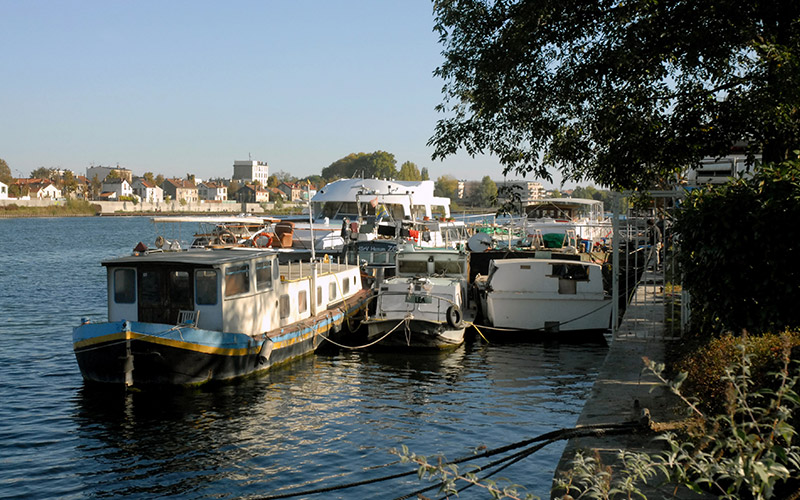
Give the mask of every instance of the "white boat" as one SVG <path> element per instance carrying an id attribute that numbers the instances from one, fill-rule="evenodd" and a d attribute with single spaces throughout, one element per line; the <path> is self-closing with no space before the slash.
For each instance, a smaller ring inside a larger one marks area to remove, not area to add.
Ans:
<path id="1" fill-rule="evenodd" d="M 277 251 L 239 248 L 174 251 L 149 251 L 140 243 L 133 255 L 101 262 L 107 268 L 108 320 L 103 322 L 83 321 L 73 332 L 73 347 L 83 377 L 87 381 L 138 387 L 169 385 L 193 385 L 236 378 L 264 371 L 313 351 L 331 334 L 348 324 L 348 318 L 364 307 L 370 292 L 362 289 L 359 269 L 354 266 L 314 262 L 279 264 Z"/>
<path id="2" fill-rule="evenodd" d="M 574 198 L 548 198 L 535 200 L 528 205 L 525 209 L 528 219 L 525 225 L 529 237 L 540 233 L 546 247 L 551 248 L 572 247 L 578 250 L 590 250 L 597 246 L 610 244 L 613 233 L 611 221 L 604 215 L 602 202 L 597 200 Z"/>
<path id="3" fill-rule="evenodd" d="M 500 332 L 504 330 L 530 331 L 532 338 L 556 335 L 559 339 L 567 339 L 571 334 L 603 332 L 610 328 L 612 305 L 611 296 L 604 291 L 602 271 L 602 266 L 590 262 L 549 258 L 496 259 L 490 262 L 488 276 L 479 276 L 474 283 L 478 290 L 484 320 Z"/>
<path id="4" fill-rule="evenodd" d="M 463 343 L 465 328 L 474 318 L 474 310 L 469 303 L 468 284 L 468 261 L 466 252 L 450 249 L 420 249 L 406 246 L 398 249 L 396 256 L 396 275 L 378 284 L 374 312 L 363 321 L 367 326 L 367 343 L 377 343 L 380 347 L 409 348 L 446 348 L 455 347 Z"/>
<path id="5" fill-rule="evenodd" d="M 400 181 L 377 179 L 341 179 L 324 186 L 311 199 L 312 219 L 293 218 L 294 226 L 294 247 L 310 249 L 312 244 L 317 251 L 339 250 L 352 241 L 366 241 L 382 238 L 388 239 L 403 238 L 423 247 L 450 247 L 465 243 L 467 238 L 465 223 L 451 220 L 449 198 L 434 196 L 434 181 Z"/>

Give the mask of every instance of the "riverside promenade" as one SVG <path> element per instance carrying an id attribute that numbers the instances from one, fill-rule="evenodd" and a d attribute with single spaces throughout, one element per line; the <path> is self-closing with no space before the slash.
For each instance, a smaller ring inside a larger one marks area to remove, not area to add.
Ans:
<path id="1" fill-rule="evenodd" d="M 665 328 L 664 286 L 662 276 L 646 271 L 625 313 L 621 325 L 612 341 L 605 361 L 577 423 L 576 427 L 637 421 L 647 415 L 655 424 L 667 424 L 681 420 L 686 416 L 685 405 L 646 369 L 642 357 L 664 363 L 667 343 L 680 341 Z M 663 450 L 663 445 L 654 439 L 655 433 L 607 435 L 600 437 L 580 437 L 569 440 L 557 468 L 556 476 L 568 469 L 576 451 L 583 450 L 585 457 L 599 457 L 604 465 L 619 468 L 620 464 L 617 456 L 620 450 L 654 454 Z M 650 499 L 709 499 L 717 497 L 696 494 L 684 486 L 675 491 L 675 485 L 660 486 L 661 479 L 657 477 L 638 487 Z"/>

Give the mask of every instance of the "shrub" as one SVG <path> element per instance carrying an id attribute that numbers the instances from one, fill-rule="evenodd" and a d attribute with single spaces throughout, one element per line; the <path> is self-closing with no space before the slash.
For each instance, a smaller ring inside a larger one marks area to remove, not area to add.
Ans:
<path id="1" fill-rule="evenodd" d="M 800 161 L 794 160 L 779 165 L 761 167 L 751 179 L 739 179 L 722 186 L 710 186 L 690 192 L 678 212 L 675 229 L 680 237 L 679 263 L 684 274 L 683 284 L 692 296 L 692 316 L 695 328 L 716 333 L 745 330 L 756 333 L 781 330 L 787 327 L 800 326 L 800 310 L 796 301 L 796 287 L 800 280 L 800 267 L 793 261 L 800 248 L 797 235 L 792 232 L 800 218 Z"/>
<path id="2" fill-rule="evenodd" d="M 674 372 L 687 372 L 687 378 L 684 384 L 684 392 L 698 400 L 698 406 L 706 413 L 726 412 L 731 403 L 730 384 L 725 378 L 725 372 L 731 363 L 740 363 L 742 357 L 740 345 L 744 346 L 750 358 L 750 370 L 753 381 L 757 387 L 768 387 L 771 380 L 770 373 L 778 370 L 784 348 L 795 349 L 800 345 L 800 329 L 780 334 L 746 335 L 742 338 L 727 334 L 713 340 L 687 354 L 674 365 Z"/>

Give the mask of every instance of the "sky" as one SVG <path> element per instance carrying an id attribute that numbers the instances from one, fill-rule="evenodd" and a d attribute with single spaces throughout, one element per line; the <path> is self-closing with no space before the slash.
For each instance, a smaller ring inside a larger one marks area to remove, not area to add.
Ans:
<path id="1" fill-rule="evenodd" d="M 472 158 L 464 153 L 442 160 L 431 160 L 433 149 L 426 145 L 440 116 L 434 109 L 442 100 L 443 81 L 432 74 L 443 61 L 430 0 L 236 0 L 230 1 L 0 0 L 0 65 L 4 74 L 0 83 L 0 154 L 17 177 L 27 177 L 38 167 L 70 169 L 82 175 L 91 165 L 122 166 L 139 176 L 147 172 L 178 178 L 191 173 L 200 178 L 231 177 L 233 161 L 250 159 L 267 162 L 271 173 L 283 171 L 299 177 L 320 173 L 321 169 L 351 153 L 384 151 L 394 154 L 398 168 L 406 160 L 428 168 L 432 179 L 449 173 L 459 179 L 478 180 L 487 175 L 501 181 L 503 169 L 493 157 Z"/>

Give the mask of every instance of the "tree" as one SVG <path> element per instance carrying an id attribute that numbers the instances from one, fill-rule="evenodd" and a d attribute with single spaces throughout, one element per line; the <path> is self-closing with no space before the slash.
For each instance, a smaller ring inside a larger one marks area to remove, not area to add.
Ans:
<path id="1" fill-rule="evenodd" d="M 108 173 L 108 174 L 105 179 L 100 181 L 104 181 L 106 180 L 108 181 L 120 179 L 120 175 L 118 171 L 113 169 Z"/>
<path id="2" fill-rule="evenodd" d="M 435 185 L 434 193 L 436 196 L 447 197 L 453 200 L 457 198 L 458 194 L 458 180 L 450 175 L 443 175 L 436 180 Z"/>
<path id="3" fill-rule="evenodd" d="M 4 159 L 0 158 L 0 182 L 10 185 L 13 178 L 12 173 L 10 168 Z"/>
<path id="4" fill-rule="evenodd" d="M 151 184 L 153 184 L 156 182 L 154 176 L 155 175 L 151 172 L 145 172 L 143 176 L 143 179 L 147 182 Z"/>
<path id="5" fill-rule="evenodd" d="M 498 191 L 496 183 L 487 175 L 483 177 L 481 182 L 476 191 L 475 196 L 475 203 L 481 207 L 487 207 L 491 206 L 496 202 Z"/>
<path id="6" fill-rule="evenodd" d="M 40 167 L 33 170 L 30 175 L 30 179 L 46 179 L 50 180 L 54 175 L 54 170 L 46 167 Z"/>
<path id="7" fill-rule="evenodd" d="M 95 199 L 99 196 L 102 186 L 102 180 L 97 176 L 99 175 L 94 175 L 89 184 L 90 193 L 91 199 Z"/>
<path id="8" fill-rule="evenodd" d="M 427 167 L 423 167 L 421 171 L 421 180 L 430 180 L 430 177 L 429 172 Z"/>
<path id="9" fill-rule="evenodd" d="M 361 176 L 368 178 L 396 178 L 398 174 L 396 167 L 396 161 L 393 154 L 382 151 L 378 151 L 371 153 L 353 153 L 333 163 L 327 167 L 323 168 L 321 174 L 325 179 L 332 180 L 343 178 L 350 178 Z"/>
<path id="10" fill-rule="evenodd" d="M 160 186 L 164 183 L 165 179 L 163 175 L 162 174 L 158 174 L 155 179 L 155 183 L 159 186 Z"/>
<path id="11" fill-rule="evenodd" d="M 72 171 L 66 170 L 62 179 L 61 188 L 65 198 L 69 198 L 71 193 L 74 193 L 77 189 L 78 184 L 76 179 Z"/>
<path id="12" fill-rule="evenodd" d="M 445 81 L 443 102 L 436 108 L 445 116 L 438 121 L 429 145 L 434 146 L 433 158 L 443 158 L 463 149 L 470 154 L 490 153 L 497 156 L 505 172 L 528 173 L 552 181 L 551 171 L 560 171 L 565 180 L 591 180 L 612 188 L 648 188 L 669 179 L 684 166 L 696 164 L 702 157 L 727 155 L 733 146 L 744 142 L 749 153 L 761 151 L 766 162 L 787 159 L 800 144 L 800 2 L 784 0 L 729 0 L 653 2 L 562 2 L 555 0 L 510 0 L 506 2 L 466 0 L 434 3 L 435 26 L 443 46 L 444 61 L 434 73 Z"/>
<path id="13" fill-rule="evenodd" d="M 422 180 L 421 174 L 417 166 L 413 162 L 407 161 L 402 164 L 399 172 L 397 176 L 397 180 L 412 181 L 418 181 Z"/>

